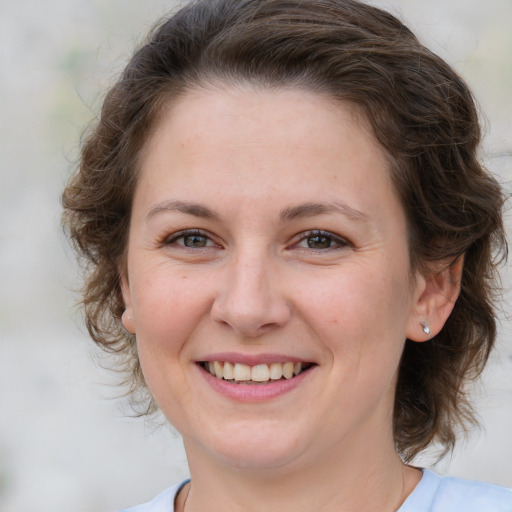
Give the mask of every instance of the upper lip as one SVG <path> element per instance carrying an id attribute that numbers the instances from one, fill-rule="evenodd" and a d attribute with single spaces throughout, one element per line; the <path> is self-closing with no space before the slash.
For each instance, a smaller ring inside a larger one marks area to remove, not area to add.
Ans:
<path id="1" fill-rule="evenodd" d="M 245 364 L 251 366 L 255 366 L 259 364 L 286 363 L 284 362 L 303 363 L 312 363 L 313 361 L 299 357 L 285 354 L 270 353 L 254 354 L 245 354 L 234 352 L 222 352 L 220 353 L 214 353 L 206 355 L 197 361 L 199 362 L 218 361 Z"/>

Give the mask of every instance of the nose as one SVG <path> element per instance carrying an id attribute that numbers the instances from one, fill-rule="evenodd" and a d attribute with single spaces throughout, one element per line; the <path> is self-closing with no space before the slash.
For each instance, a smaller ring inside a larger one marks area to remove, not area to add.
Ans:
<path id="1" fill-rule="evenodd" d="M 291 317 L 290 302 L 286 299 L 283 287 L 283 280 L 276 263 L 265 257 L 252 254 L 247 256 L 238 256 L 226 269 L 225 278 L 212 305 L 211 314 L 212 320 L 230 328 L 242 337 L 255 338 L 285 325 Z"/>

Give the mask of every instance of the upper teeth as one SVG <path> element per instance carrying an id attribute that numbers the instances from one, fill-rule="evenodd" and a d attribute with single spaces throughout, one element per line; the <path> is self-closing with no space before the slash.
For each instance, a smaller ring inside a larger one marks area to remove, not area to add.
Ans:
<path id="1" fill-rule="evenodd" d="M 220 379 L 240 381 L 246 381 L 265 382 L 271 380 L 278 380 L 282 378 L 291 379 L 294 375 L 298 375 L 303 369 L 303 363 L 298 363 L 288 362 L 282 363 L 260 364 L 253 366 L 240 363 L 236 363 L 215 361 L 208 361 L 206 367 L 210 373 Z"/>

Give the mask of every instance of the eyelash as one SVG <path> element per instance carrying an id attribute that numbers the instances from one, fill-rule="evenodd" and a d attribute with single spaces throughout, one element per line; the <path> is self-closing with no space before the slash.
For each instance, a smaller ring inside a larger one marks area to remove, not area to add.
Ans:
<path id="1" fill-rule="evenodd" d="M 338 249 L 346 247 L 351 247 L 352 245 L 348 240 L 329 232 L 321 230 L 313 230 L 302 233 L 298 241 L 290 246 L 291 249 L 296 248 L 310 250 L 317 252 L 321 252 Z M 175 233 L 164 241 L 164 245 L 170 245 L 174 244 L 189 249 L 204 249 L 213 247 L 218 245 L 213 242 L 211 237 L 208 233 L 198 229 L 191 229 Z M 195 237 L 204 239 L 206 245 L 200 246 L 186 245 L 185 239 Z M 326 247 L 312 247 L 307 239 L 319 238 L 320 243 L 323 241 L 328 244 Z M 300 247 L 301 242 L 306 242 L 309 247 Z M 177 242 L 183 238 L 183 244 Z"/>
<path id="2" fill-rule="evenodd" d="M 293 244 L 291 247 L 297 247 L 301 249 L 309 249 L 318 252 L 333 250 L 348 247 L 352 247 L 352 244 L 347 240 L 330 232 L 325 231 L 321 230 L 313 230 L 301 234 L 298 242 Z M 323 247 L 317 248 L 309 246 L 309 242 L 307 247 L 300 247 L 299 244 L 313 238 L 327 239 L 330 245 L 327 247 Z"/>
<path id="3" fill-rule="evenodd" d="M 190 229 L 173 234 L 171 237 L 165 239 L 163 245 L 171 245 L 173 244 L 181 246 L 188 249 L 198 249 L 210 248 L 218 245 L 212 241 L 211 236 L 207 233 L 203 231 L 196 229 Z M 205 238 L 206 244 L 210 243 L 210 245 L 206 245 L 197 247 L 191 246 L 185 244 L 185 238 L 191 238 L 196 237 Z M 183 243 L 176 243 L 181 239 L 183 239 Z"/>

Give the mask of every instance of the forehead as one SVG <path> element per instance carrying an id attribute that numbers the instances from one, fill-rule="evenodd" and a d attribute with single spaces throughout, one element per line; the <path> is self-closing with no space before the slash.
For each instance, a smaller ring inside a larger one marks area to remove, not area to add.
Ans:
<path id="1" fill-rule="evenodd" d="M 262 139 L 267 132 L 269 124 L 282 129 L 282 137 L 277 140 L 288 142 L 302 130 L 302 135 L 309 135 L 310 139 L 323 125 L 340 122 L 363 132 L 368 136 L 368 141 L 377 146 L 371 127 L 362 111 L 357 105 L 334 98 L 329 95 L 305 89 L 292 87 L 268 88 L 264 85 L 247 83 L 247 84 L 235 86 L 219 83 L 189 88 L 167 102 L 157 119 L 154 127 L 148 138 L 149 144 L 157 131 L 161 131 L 162 125 L 180 124 L 179 134 L 184 137 L 198 131 L 199 125 L 205 123 L 221 125 L 226 129 L 219 132 L 210 133 L 210 137 L 220 137 L 230 128 L 234 128 L 237 124 L 240 129 L 235 131 L 242 136 L 251 135 Z M 387 158 L 387 153 L 379 146 L 383 156 Z M 310 133 L 304 133 L 305 129 L 309 129 Z M 295 120 L 300 123 L 291 123 Z"/>
<path id="2" fill-rule="evenodd" d="M 225 197 L 229 191 L 254 201 L 269 195 L 269 182 L 274 188 L 297 194 L 297 200 L 309 200 L 308 195 L 335 195 L 335 191 L 342 192 L 356 203 L 365 203 L 364 196 L 369 202 L 371 194 L 364 193 L 370 182 L 375 183 L 377 193 L 393 193 L 389 172 L 389 159 L 385 151 L 376 141 L 363 117 L 355 107 L 323 95 L 295 89 L 268 90 L 249 86 L 245 87 L 215 87 L 191 90 L 169 105 L 159 119 L 145 147 L 141 161 L 141 172 L 138 193 L 148 184 L 161 180 L 160 193 L 179 185 L 180 195 L 201 194 L 208 196 L 214 190 Z"/>

